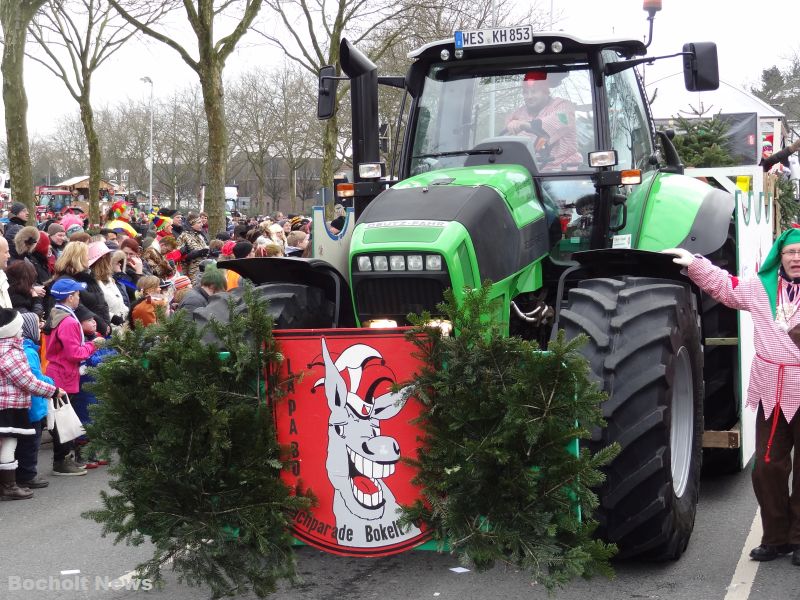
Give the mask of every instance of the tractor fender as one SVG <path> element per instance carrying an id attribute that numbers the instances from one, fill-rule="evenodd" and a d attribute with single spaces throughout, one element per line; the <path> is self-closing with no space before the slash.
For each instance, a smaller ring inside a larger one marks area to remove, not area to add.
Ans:
<path id="1" fill-rule="evenodd" d="M 673 262 L 674 256 L 658 252 L 629 249 L 601 249 L 574 253 L 571 258 L 574 264 L 561 273 L 558 284 L 555 303 L 556 311 L 553 332 L 557 331 L 559 327 L 560 308 L 563 304 L 568 291 L 586 279 L 627 276 L 638 277 L 647 277 L 674 280 L 683 284 L 689 284 L 697 294 L 697 288 L 681 271 L 681 267 Z"/>
<path id="2" fill-rule="evenodd" d="M 681 247 L 695 254 L 708 255 L 722 247 L 726 240 L 735 206 L 733 194 L 712 187 L 701 180 L 681 175 L 660 173 L 655 178 L 647 196 L 646 206 L 642 213 L 641 228 L 636 247 L 641 250 L 659 251 L 666 248 Z"/>
<path id="3" fill-rule="evenodd" d="M 257 258 L 234 259 L 218 263 L 219 268 L 231 270 L 250 280 L 255 286 L 277 283 L 300 284 L 319 288 L 323 291 L 325 298 L 335 305 L 333 327 L 355 327 L 355 319 L 349 285 L 347 281 L 333 265 L 321 259 L 288 258 L 276 257 L 259 257 Z"/>

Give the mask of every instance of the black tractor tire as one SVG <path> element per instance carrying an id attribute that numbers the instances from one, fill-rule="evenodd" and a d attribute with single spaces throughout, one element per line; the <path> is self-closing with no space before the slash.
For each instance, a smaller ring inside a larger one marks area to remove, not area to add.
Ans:
<path id="1" fill-rule="evenodd" d="M 604 470 L 607 479 L 597 491 L 600 503 L 597 513 L 599 537 L 618 546 L 620 558 L 637 558 L 657 560 L 677 559 L 687 547 L 693 528 L 698 498 L 702 456 L 703 410 L 703 359 L 696 297 L 687 286 L 671 280 L 625 276 L 585 280 L 569 292 L 560 316 L 560 323 L 569 338 L 585 333 L 589 339 L 581 351 L 589 362 L 592 374 L 609 398 L 601 405 L 606 427 L 595 430 L 587 446 L 594 451 L 616 442 L 621 448 L 619 455 Z"/>
<path id="2" fill-rule="evenodd" d="M 259 297 L 268 300 L 268 312 L 274 320 L 273 329 L 329 328 L 333 326 L 335 304 L 327 299 L 323 291 L 319 288 L 302 284 L 290 283 L 270 283 L 257 286 L 253 289 Z M 222 324 L 227 324 L 229 319 L 228 301 L 231 297 L 234 301 L 236 314 L 240 314 L 247 309 L 243 299 L 245 289 L 240 287 L 228 292 L 217 293 L 210 297 L 208 305 L 194 311 L 192 315 L 193 319 L 198 325 L 203 326 L 213 319 Z M 207 329 L 203 339 L 208 342 L 215 341 L 214 333 Z"/>

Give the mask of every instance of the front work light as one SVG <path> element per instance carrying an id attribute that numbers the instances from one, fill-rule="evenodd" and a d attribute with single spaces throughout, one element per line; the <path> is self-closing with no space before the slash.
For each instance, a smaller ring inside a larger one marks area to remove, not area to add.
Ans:
<path id="1" fill-rule="evenodd" d="M 392 271 L 404 271 L 406 267 L 405 266 L 405 260 L 404 256 L 400 255 L 391 255 L 389 261 L 390 267 Z"/>
<path id="2" fill-rule="evenodd" d="M 397 323 L 395 320 L 387 319 L 374 319 L 369 321 L 365 322 L 365 325 L 370 328 L 393 328 L 397 327 Z"/>
<path id="3" fill-rule="evenodd" d="M 421 271 L 423 268 L 423 257 L 420 255 L 409 255 L 407 258 L 407 264 L 408 270 L 413 271 Z"/>
<path id="4" fill-rule="evenodd" d="M 382 175 L 382 167 L 381 163 L 364 163 L 359 165 L 359 174 L 362 179 L 379 179 Z"/>
<path id="5" fill-rule="evenodd" d="M 373 256 L 373 266 L 376 271 L 388 271 L 389 266 L 388 261 L 386 256 Z"/>
<path id="6" fill-rule="evenodd" d="M 425 266 L 426 270 L 437 271 L 442 270 L 442 261 L 440 255 L 426 255 L 425 260 Z"/>
<path id="7" fill-rule="evenodd" d="M 369 256 L 359 256 L 357 259 L 357 266 L 359 271 L 372 271 L 372 264 Z"/>
<path id="8" fill-rule="evenodd" d="M 604 151 L 596 151 L 588 153 L 588 162 L 591 167 L 609 167 L 614 166 L 618 163 L 617 152 L 614 150 L 608 150 Z"/>

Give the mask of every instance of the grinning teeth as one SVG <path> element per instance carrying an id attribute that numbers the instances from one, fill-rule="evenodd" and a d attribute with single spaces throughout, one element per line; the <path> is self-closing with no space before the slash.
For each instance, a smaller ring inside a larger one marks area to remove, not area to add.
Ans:
<path id="1" fill-rule="evenodd" d="M 387 464 L 383 464 L 375 462 L 355 452 L 347 447 L 347 453 L 350 459 L 353 463 L 357 471 L 363 475 L 372 479 L 380 479 L 385 478 L 393 474 L 396 468 L 395 463 Z M 380 500 L 375 501 L 380 503 Z"/>

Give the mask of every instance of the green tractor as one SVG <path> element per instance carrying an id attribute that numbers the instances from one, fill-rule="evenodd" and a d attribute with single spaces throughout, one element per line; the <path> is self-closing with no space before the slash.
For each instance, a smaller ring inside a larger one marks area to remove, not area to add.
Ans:
<path id="1" fill-rule="evenodd" d="M 704 340 L 736 337 L 736 315 L 699 293 L 660 250 L 680 246 L 736 271 L 732 195 L 683 174 L 683 167 L 668 134 L 656 132 L 636 66 L 649 61 L 643 41 L 618 39 L 588 42 L 562 33 L 535 33 L 529 26 L 455 33 L 454 38 L 425 45 L 411 55 L 413 62 L 405 77 L 377 77 L 376 66 L 345 40 L 341 46 L 341 69 L 350 81 L 352 98 L 355 225 L 349 247 L 348 273 L 356 325 L 407 324 L 405 315 L 434 309 L 448 287 L 458 296 L 491 279 L 494 316 L 509 334 L 538 340 L 542 345 L 561 327 L 569 337 L 584 333 L 590 340 L 583 350 L 593 373 L 609 397 L 603 408 L 608 427 L 594 434 L 591 445 L 598 448 L 617 441 L 623 451 L 608 469 L 600 494 L 600 536 L 618 545 L 622 555 L 661 559 L 680 557 L 693 529 L 699 487 L 704 421 L 738 411 L 733 382 L 738 361 L 735 347 L 720 348 L 704 369 Z M 397 156 L 397 179 L 388 180 L 378 154 L 377 84 L 404 88 L 410 101 L 403 113 L 405 136 Z M 688 91 L 712 90 L 718 86 L 716 46 L 711 43 L 686 44 L 681 54 Z M 320 71 L 319 118 L 331 116 L 337 76 L 334 66 Z M 534 86 L 545 99 L 530 100 Z"/>
<path id="2" fill-rule="evenodd" d="M 369 336 L 370 327 L 406 326 L 408 313 L 433 312 L 448 288 L 458 297 L 490 279 L 493 315 L 507 333 L 539 341 L 543 348 L 559 329 L 590 338 L 583 351 L 594 376 L 609 397 L 602 408 L 608 425 L 592 434 L 592 449 L 618 442 L 622 453 L 606 468 L 607 480 L 600 490 L 599 536 L 618 545 L 621 556 L 659 559 L 678 558 L 686 548 L 693 528 L 703 456 L 704 422 L 724 431 L 735 425 L 740 411 L 737 315 L 696 290 L 661 249 L 679 246 L 708 257 L 733 272 L 738 270 L 733 196 L 685 174 L 669 135 L 656 131 L 635 66 L 652 60 L 643 41 L 626 39 L 584 41 L 562 33 L 537 33 L 525 26 L 456 33 L 455 38 L 428 44 L 412 54 L 413 62 L 405 77 L 378 77 L 375 65 L 345 39 L 340 47 L 342 77 L 332 65 L 320 71 L 318 117 L 333 115 L 337 79 L 350 79 L 353 123 L 353 202 L 344 230 L 334 233 L 325 228 L 320 207 L 314 216 L 314 259 L 250 259 L 227 264 L 254 281 L 270 300 L 278 328 L 301 329 L 308 338 L 336 328 Z M 388 177 L 379 155 L 378 84 L 404 89 L 408 100 L 400 114 L 406 132 L 397 156 L 397 177 Z M 687 90 L 714 90 L 718 84 L 716 46 L 711 43 L 686 44 L 681 53 Z M 350 361 L 355 350 L 340 355 L 336 369 L 362 368 Z M 719 462 L 742 464 L 736 449 L 713 457 Z"/>

